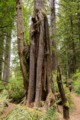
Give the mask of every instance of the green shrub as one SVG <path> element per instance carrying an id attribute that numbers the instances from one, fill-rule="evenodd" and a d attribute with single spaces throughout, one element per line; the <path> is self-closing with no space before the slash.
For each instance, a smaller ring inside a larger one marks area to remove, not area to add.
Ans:
<path id="1" fill-rule="evenodd" d="M 17 102 L 17 103 L 21 101 L 24 95 L 24 89 L 23 82 L 21 77 L 17 77 L 19 78 L 11 78 L 9 83 L 8 84 L 6 88 L 9 94 L 9 98 L 12 99 L 13 102 Z"/>
<path id="2" fill-rule="evenodd" d="M 9 97 L 8 92 L 6 90 L 2 90 L 4 91 L 0 92 L 0 117 L 5 107 L 5 101 L 6 103 Z"/>
<path id="3" fill-rule="evenodd" d="M 0 92 L 6 88 L 6 84 L 2 81 L 0 81 Z"/>
<path id="4" fill-rule="evenodd" d="M 30 111 L 27 109 L 20 106 L 19 106 L 9 114 L 7 118 L 3 119 L 6 120 L 38 120 L 38 116 L 37 112 L 34 112 Z"/>
<path id="5" fill-rule="evenodd" d="M 55 112 L 56 108 L 56 105 L 52 105 L 54 106 L 51 106 L 45 114 L 46 115 L 43 115 L 41 119 L 38 120 L 56 120 L 56 110 Z"/>
<path id="6" fill-rule="evenodd" d="M 79 71 L 75 73 L 72 78 L 73 80 L 73 88 L 75 92 L 79 95 L 80 95 L 80 72 Z"/>
<path id="7" fill-rule="evenodd" d="M 73 80 L 80 80 L 80 71 L 77 71 L 72 77 Z"/>
<path id="8" fill-rule="evenodd" d="M 40 111 L 34 109 L 28 108 L 23 107 L 18 105 L 5 119 L 3 120 L 56 120 L 55 117 L 56 119 L 55 107 L 53 106 L 50 108 L 49 108 L 47 112 L 42 111 L 44 110 Z"/>

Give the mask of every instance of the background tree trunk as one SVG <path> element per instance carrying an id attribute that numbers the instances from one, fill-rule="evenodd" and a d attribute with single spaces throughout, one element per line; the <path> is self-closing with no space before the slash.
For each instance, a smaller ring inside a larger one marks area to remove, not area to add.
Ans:
<path id="1" fill-rule="evenodd" d="M 6 37 L 6 42 L 4 54 L 4 62 L 3 75 L 3 81 L 7 83 L 9 81 L 10 69 L 10 58 L 11 44 L 11 32 L 9 35 L 7 34 L 8 37 Z"/>
<path id="2" fill-rule="evenodd" d="M 51 32 L 50 30 L 51 36 L 51 45 L 52 59 L 52 70 L 56 70 L 57 68 L 57 63 L 56 50 L 56 43 L 55 39 L 56 29 L 56 21 L 55 8 L 55 0 L 50 0 L 50 4 L 51 14 L 50 18 L 51 16 L 50 20 L 51 18 Z"/>
<path id="3" fill-rule="evenodd" d="M 2 80 L 2 76 L 3 68 L 2 70 L 3 62 L 3 53 L 4 49 L 3 51 L 4 47 L 4 37 L 1 37 L 1 41 L 0 42 L 1 42 L 0 53 L 0 80 Z"/>
<path id="4" fill-rule="evenodd" d="M 23 15 L 22 4 L 22 0 L 16 0 L 17 5 L 16 3 L 17 7 L 17 35 L 18 49 L 19 54 L 20 62 L 21 69 L 24 82 L 24 86 L 26 91 L 26 95 L 27 95 L 28 83 L 28 76 L 27 69 L 26 65 L 27 67 L 25 55 L 26 53 L 24 42 L 24 28 Z"/>
<path id="5" fill-rule="evenodd" d="M 71 32 L 71 36 L 73 37 L 69 38 L 70 40 L 68 47 L 69 51 L 68 49 L 69 53 L 68 51 L 68 69 L 69 67 L 68 72 L 70 78 L 72 74 L 75 73 L 76 69 L 76 56 L 75 52 L 76 54 L 75 45 L 75 41 L 73 35 L 74 37 L 73 29 L 74 25 L 73 27 L 73 20 L 71 15 L 70 20 Z M 72 54 L 71 54 L 69 50 L 71 50 Z"/>

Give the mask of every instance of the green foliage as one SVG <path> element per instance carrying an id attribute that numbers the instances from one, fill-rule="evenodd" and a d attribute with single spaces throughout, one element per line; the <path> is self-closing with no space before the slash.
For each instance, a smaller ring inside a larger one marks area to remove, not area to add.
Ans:
<path id="1" fill-rule="evenodd" d="M 78 0 L 72 1 L 74 0 L 60 0 L 59 3 L 60 3 L 59 5 L 59 9 L 57 15 L 57 36 L 56 34 L 57 38 L 58 50 L 59 63 L 60 63 L 63 74 L 67 77 L 69 77 L 77 70 L 75 69 L 80 69 L 80 31 L 79 33 L 80 29 L 80 1 Z"/>
<path id="2" fill-rule="evenodd" d="M 7 100 L 9 97 L 8 92 L 6 90 L 2 90 L 4 91 L 0 92 L 0 115 L 1 115 L 5 107 L 4 104 Z"/>
<path id="3" fill-rule="evenodd" d="M 11 37 L 12 30 L 14 27 L 15 16 L 16 14 L 15 15 L 16 9 L 15 10 L 16 6 L 16 1 L 14 0 L 5 0 L 7 1 L 0 0 L 0 39 L 1 37 L 0 42 L 0 79 L 2 79 L 2 72 L 4 71 L 3 68 L 4 70 L 4 65 L 2 64 L 6 64 L 5 63 L 8 58 L 8 56 L 5 61 L 5 57 L 8 50 L 9 53 L 9 48 L 11 47 L 7 47 L 7 48 L 6 50 L 6 46 L 10 46 L 9 43 L 10 45 L 10 40 L 9 40 Z M 3 59 L 3 55 L 4 53 L 4 57 Z"/>
<path id="4" fill-rule="evenodd" d="M 44 110 L 40 111 L 32 109 L 19 106 L 18 106 L 14 109 L 16 110 L 14 110 L 9 114 L 7 118 L 3 119 L 6 120 L 57 120 L 55 118 L 56 114 L 55 111 L 55 107 L 53 106 L 50 108 L 49 109 L 47 112 L 42 111 Z"/>
<path id="5" fill-rule="evenodd" d="M 30 0 L 24 0 L 23 7 L 23 11 L 24 25 L 24 39 L 26 44 L 29 45 L 30 43 L 30 36 L 29 38 L 30 33 L 29 35 L 31 21 L 31 17 L 33 13 L 33 0 L 28 1 Z"/>
<path id="6" fill-rule="evenodd" d="M 20 102 L 22 99 L 24 95 L 24 89 L 23 84 L 22 77 L 20 77 L 14 78 L 16 77 L 12 78 L 11 79 L 7 87 L 5 88 L 7 89 L 9 94 L 9 98 L 13 100 L 12 101 L 16 102 Z"/>
<path id="7" fill-rule="evenodd" d="M 54 106 L 51 106 L 45 114 L 45 116 L 44 114 L 40 120 L 56 120 L 56 114 L 55 109 L 56 111 L 56 105 L 52 105 Z"/>
<path id="8" fill-rule="evenodd" d="M 78 70 L 72 77 L 72 78 L 75 82 L 75 80 L 80 80 L 80 72 Z"/>
<path id="9" fill-rule="evenodd" d="M 2 81 L 0 81 L 0 92 L 4 90 L 6 88 L 6 84 Z"/>
<path id="10" fill-rule="evenodd" d="M 79 95 L 80 95 L 80 72 L 76 72 L 73 76 L 72 78 L 73 80 L 73 88 L 75 92 Z"/>
<path id="11" fill-rule="evenodd" d="M 55 91 L 55 92 L 59 92 L 58 88 L 57 79 L 57 72 L 55 72 L 57 71 L 53 72 L 53 82 L 52 86 Z M 64 83 L 66 82 L 66 78 L 63 74 L 62 77 L 62 81 L 64 86 L 66 85 Z"/>
<path id="12" fill-rule="evenodd" d="M 25 108 L 23 108 L 19 106 L 20 107 L 18 107 L 14 110 L 12 112 L 5 120 L 38 120 L 38 116 L 36 112 L 32 112 L 28 110 Z"/>
<path id="13" fill-rule="evenodd" d="M 4 89 L 0 94 L 0 103 L 2 103 L 9 98 L 9 94 L 8 94 L 7 90 Z"/>

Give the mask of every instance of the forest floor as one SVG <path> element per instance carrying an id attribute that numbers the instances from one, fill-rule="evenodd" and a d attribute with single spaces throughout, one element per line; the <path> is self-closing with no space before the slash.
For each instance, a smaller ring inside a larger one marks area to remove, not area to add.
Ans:
<path id="1" fill-rule="evenodd" d="M 72 92 L 71 93 L 72 101 L 74 106 L 72 110 L 71 108 L 70 115 L 70 120 L 80 120 L 80 98 L 76 93 Z M 63 113 L 62 106 L 58 106 L 60 114 L 61 113 L 62 114 Z M 62 120 L 61 118 L 60 120 Z"/>
<path id="2" fill-rule="evenodd" d="M 12 103 L 10 103 L 9 102 L 8 107 L 5 107 L 7 108 L 3 110 L 3 113 L 0 120 L 4 120 L 4 118 L 5 118 L 16 108 L 16 104 Z"/>
<path id="3" fill-rule="evenodd" d="M 75 93 L 71 93 L 72 98 L 74 106 L 74 109 L 71 113 L 71 120 L 80 120 L 80 97 L 78 97 Z"/>
<path id="4" fill-rule="evenodd" d="M 80 120 L 80 97 L 76 95 L 76 93 L 71 92 L 72 99 L 74 106 L 73 110 L 71 110 L 70 115 L 70 120 Z M 11 103 L 10 102 L 8 107 L 6 107 L 6 110 L 5 108 L 1 117 L 3 119 L 0 119 L 0 120 L 4 120 L 4 118 L 10 114 L 16 107 L 18 105 Z M 62 108 L 60 108 L 61 112 L 62 114 Z M 61 118 L 60 120 L 62 120 Z"/>

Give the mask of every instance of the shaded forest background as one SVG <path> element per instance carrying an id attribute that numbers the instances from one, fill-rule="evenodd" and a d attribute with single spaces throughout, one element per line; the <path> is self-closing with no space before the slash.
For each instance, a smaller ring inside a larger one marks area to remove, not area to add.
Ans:
<path id="1" fill-rule="evenodd" d="M 44 0 L 44 4 L 43 6 L 44 10 L 42 10 L 45 15 L 46 15 L 48 19 L 50 43 L 51 57 L 51 68 L 52 74 L 51 78 L 52 82 L 52 89 L 53 93 L 59 91 L 58 88 L 56 79 L 57 75 L 57 68 L 58 64 L 60 66 L 62 79 L 65 91 L 66 93 L 66 85 L 69 86 L 71 85 L 74 91 L 79 95 L 80 95 L 80 82 L 79 84 L 80 76 L 80 1 L 78 0 L 58 0 L 60 1 L 54 0 L 49 0 L 51 1 Z M 16 9 L 17 9 L 16 1 L 14 0 L 0 1 L 0 2 L 0 53 L 0 91 L 7 90 L 9 99 L 11 99 L 12 102 L 19 103 L 22 101 L 25 96 L 25 95 L 28 90 L 24 90 L 25 84 L 26 86 L 25 79 L 23 83 L 24 78 L 22 74 L 23 74 L 20 66 L 20 56 L 17 38 L 17 28 L 18 18 Z M 27 61 L 25 65 L 27 73 L 26 76 L 27 81 L 29 78 L 29 68 L 30 63 L 29 59 L 30 53 L 30 48 L 31 42 L 30 31 L 32 22 L 31 19 L 33 15 L 34 7 L 34 1 L 32 0 L 24 0 L 22 4 L 23 16 L 22 14 L 23 19 L 24 31 L 24 39 L 23 43 L 24 45 L 24 49 L 28 52 L 24 53 L 24 57 Z M 29 96 L 28 98 L 28 104 L 30 101 Z M 47 75 L 50 75 L 49 71 Z M 19 30 L 22 31 L 22 29 Z M 49 66 L 47 63 L 46 66 L 48 65 Z M 33 106 L 32 103 L 31 106 Z"/>

